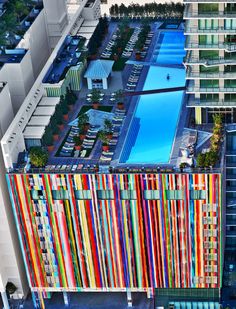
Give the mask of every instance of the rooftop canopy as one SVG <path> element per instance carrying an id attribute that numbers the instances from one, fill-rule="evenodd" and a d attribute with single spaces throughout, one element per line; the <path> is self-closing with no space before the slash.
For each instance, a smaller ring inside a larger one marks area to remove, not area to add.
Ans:
<path id="1" fill-rule="evenodd" d="M 45 126 L 26 126 L 26 127 L 23 133 L 25 139 L 41 139 L 44 134 L 45 130 Z"/>
<path id="2" fill-rule="evenodd" d="M 49 116 L 32 116 L 29 122 L 28 121 L 28 126 L 48 126 L 50 122 L 50 118 L 52 117 Z"/>
<path id="3" fill-rule="evenodd" d="M 42 97 L 41 101 L 39 102 L 38 106 L 55 106 L 59 103 L 60 99 L 60 97 Z"/>
<path id="4" fill-rule="evenodd" d="M 114 61 L 108 60 L 99 60 L 101 59 L 97 60 L 91 61 L 86 72 L 84 76 L 86 78 L 95 79 L 99 79 L 108 78 L 112 70 L 112 67 L 114 63 Z"/>

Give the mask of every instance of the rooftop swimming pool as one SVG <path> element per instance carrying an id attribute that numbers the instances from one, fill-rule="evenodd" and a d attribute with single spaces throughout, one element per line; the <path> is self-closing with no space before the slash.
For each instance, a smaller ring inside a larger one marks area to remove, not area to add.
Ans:
<path id="1" fill-rule="evenodd" d="M 181 106 L 184 91 L 176 91 L 178 92 L 163 93 L 140 96 L 133 119 L 130 125 L 129 131 L 123 148 L 120 160 L 121 163 L 135 164 L 136 163 L 142 164 L 168 163 L 170 158 Z M 150 66 L 148 74 L 144 85 L 143 90 L 147 90 L 176 87 L 180 87 L 185 85 L 185 68 L 181 68 L 165 63 L 169 66 Z M 159 56 L 163 61 L 163 51 L 166 47 L 163 47 L 170 38 L 170 32 L 164 31 L 161 46 L 157 60 L 157 64 Z M 176 65 L 182 63 L 182 57 L 180 61 L 179 51 Z M 183 37 L 182 32 L 176 31 L 174 35 Z M 184 40 L 182 44 L 183 56 L 184 54 Z M 173 64 L 171 57 L 169 57 L 169 64 Z M 167 41 L 164 36 L 168 37 Z M 175 52 L 173 50 L 172 57 Z M 169 79 L 166 78 L 169 74 Z"/>
<path id="2" fill-rule="evenodd" d="M 181 64 L 186 53 L 184 49 L 185 38 L 183 32 L 184 31 L 165 31 L 160 34 L 159 38 L 154 51 L 152 60 L 158 64 Z"/>

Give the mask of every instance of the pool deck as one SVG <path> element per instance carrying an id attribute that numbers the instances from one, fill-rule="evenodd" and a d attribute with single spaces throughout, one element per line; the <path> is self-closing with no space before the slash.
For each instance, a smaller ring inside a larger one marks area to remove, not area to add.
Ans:
<path id="1" fill-rule="evenodd" d="M 76 118 L 82 106 L 92 105 L 86 101 L 86 95 L 91 92 L 87 89 L 85 81 L 82 88 L 78 94 L 78 100 L 73 110 L 69 115 L 69 119 L 62 132 L 59 140 L 55 144 L 55 150 L 50 154 L 49 165 L 71 165 L 82 164 L 85 166 L 94 166 L 103 165 L 120 168 L 132 165 L 133 168 L 137 164 L 119 163 L 121 154 L 135 113 L 140 97 L 141 96 L 132 94 L 125 99 L 126 117 L 122 126 L 121 129 L 117 145 L 115 147 L 114 154 L 111 162 L 101 162 L 100 158 L 101 154 L 101 142 L 97 140 L 89 156 L 85 158 L 66 157 L 56 156 L 57 151 L 61 146 L 67 135 L 70 129 L 69 123 Z M 135 53 L 133 53 L 132 57 L 128 60 L 123 72 L 114 72 L 114 77 L 108 90 L 101 90 L 105 93 L 103 105 L 112 107 L 112 113 L 115 109 L 115 105 L 109 100 L 111 93 L 119 89 L 124 89 L 134 64 L 141 63 L 143 66 L 136 89 L 138 91 L 142 91 L 150 68 L 150 66 L 162 66 L 174 68 L 183 68 L 182 64 L 159 65 L 154 62 L 153 54 L 161 32 L 170 31 L 175 31 L 177 30 L 163 29 L 158 29 L 161 23 L 152 23 L 152 30 L 154 33 L 146 58 L 142 61 L 135 61 Z M 179 120 L 176 129 L 175 139 L 173 143 L 171 157 L 169 163 L 165 164 L 154 164 L 162 167 L 167 165 L 172 166 L 176 166 L 180 155 L 179 149 L 182 142 L 184 128 L 189 126 L 190 110 L 186 108 L 185 102 L 183 102 L 180 112 Z M 117 23 L 112 23 L 107 36 L 100 50 L 101 53 L 117 27 Z M 144 164 L 147 166 L 153 166 L 153 164 Z M 138 26 L 135 22 L 133 26 Z"/>

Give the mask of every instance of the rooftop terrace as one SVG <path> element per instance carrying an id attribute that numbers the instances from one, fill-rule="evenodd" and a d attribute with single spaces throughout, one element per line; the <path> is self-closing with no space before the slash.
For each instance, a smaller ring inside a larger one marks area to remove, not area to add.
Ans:
<path id="1" fill-rule="evenodd" d="M 25 4 L 24 8 L 22 5 L 21 10 L 16 11 L 14 1 L 2 1 L 0 4 L 0 10 L 1 14 L 0 27 L 1 46 L 0 59 L 0 67 L 6 63 L 20 63 L 26 52 L 24 49 L 17 47 L 19 43 L 22 39 L 27 31 L 28 30 L 43 8 L 43 4 L 41 0 L 35 0 L 29 4 Z"/>
<path id="2" fill-rule="evenodd" d="M 51 66 L 48 71 L 43 80 L 43 83 L 49 83 L 53 84 L 57 83 L 65 77 L 66 73 L 71 66 L 75 66 L 80 60 L 81 53 L 84 45 L 85 40 L 83 37 L 79 36 L 67 36 Z"/>
<path id="3" fill-rule="evenodd" d="M 2 141 L 6 163 L 8 159 L 8 148 L 15 166 L 8 171 L 21 172 L 86 172 L 105 172 L 120 173 L 129 172 L 133 173 L 180 172 L 184 166 L 186 172 L 201 171 L 195 168 L 197 154 L 203 150 L 206 152 L 210 150 L 210 140 L 212 133 L 212 128 L 201 128 L 190 126 L 190 115 L 186 107 L 184 92 L 184 68 L 180 63 L 176 64 L 174 58 L 166 66 L 165 62 L 168 57 L 175 57 L 170 53 L 166 56 L 162 43 L 174 38 L 178 42 L 173 42 L 175 46 L 173 54 L 177 51 L 181 58 L 182 31 L 177 30 L 158 30 L 159 24 L 153 23 L 144 45 L 146 52 L 141 55 L 141 59 L 136 59 L 136 54 L 132 51 L 123 70 L 118 72 L 113 71 L 108 89 L 94 92 L 87 89 L 85 79 L 82 89 L 74 94 L 76 99 L 69 112 L 64 111 L 63 102 L 55 103 L 63 109 L 63 126 L 56 116 L 58 106 L 49 114 L 40 114 L 41 122 L 37 123 L 37 117 L 30 117 L 27 122 L 23 122 L 25 133 L 20 142 L 16 142 L 12 133 L 10 139 Z M 48 82 L 54 77 L 54 84 L 68 67 L 69 61 L 75 53 L 80 40 L 76 37 L 67 37 L 58 52 L 53 63 L 45 75 L 44 82 Z M 41 169 L 29 164 L 29 158 L 25 151 L 30 149 L 30 145 L 38 145 L 48 147 L 49 155 L 45 168 Z M 112 24 L 112 31 L 105 40 L 97 55 L 98 59 L 112 42 L 116 40 L 116 27 Z M 171 124 L 172 128 L 168 140 L 168 150 L 163 160 L 159 158 L 159 154 L 165 146 L 167 129 Z M 127 160 L 134 149 L 140 152 L 139 157 L 131 162 Z M 170 108 L 164 116 L 156 108 L 165 109 L 167 99 L 170 103 Z M 160 92 L 164 88 L 170 88 L 170 92 L 161 93 L 161 97 L 154 93 L 150 94 L 148 91 Z M 216 168 L 206 169 L 202 172 L 219 171 L 221 162 L 217 162 Z M 146 105 L 139 116 L 138 109 L 143 100 L 147 100 Z M 48 125 L 50 133 L 45 142 L 44 134 Z M 135 30 L 134 35 L 128 44 L 129 50 L 135 39 Z M 147 114 L 146 127 L 144 131 L 143 118 Z M 154 78 L 157 69 L 159 78 L 158 85 L 155 78 Z M 171 104 L 177 105 L 179 99 L 178 110 L 174 109 Z M 154 153 L 152 160 L 145 160 L 150 157 L 150 152 Z M 14 150 L 16 146 L 19 151 L 18 158 Z M 59 57 L 59 64 L 57 69 L 55 61 Z M 175 114 L 174 119 L 170 120 L 170 113 Z M 54 142 L 50 141 L 53 133 Z M 116 91 L 119 89 L 127 89 L 124 91 Z M 71 102 L 71 97 L 65 103 Z M 31 115 L 38 116 L 34 113 L 37 107 Z M 137 142 L 141 144 L 137 149 Z M 156 123 L 160 126 L 155 128 Z M 179 72 L 176 76 L 175 70 Z M 54 129 L 60 127 L 59 131 Z M 136 140 L 139 134 L 139 141 Z M 155 142 L 159 138 L 158 144 Z"/>

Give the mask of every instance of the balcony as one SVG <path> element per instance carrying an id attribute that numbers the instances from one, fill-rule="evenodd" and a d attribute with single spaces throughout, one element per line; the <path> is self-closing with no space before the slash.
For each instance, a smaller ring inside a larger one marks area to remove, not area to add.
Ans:
<path id="1" fill-rule="evenodd" d="M 192 72 L 189 70 L 187 70 L 186 77 L 186 79 L 210 79 L 214 78 L 227 79 L 236 79 L 236 72 L 222 72 L 210 73 L 196 72 Z"/>
<path id="2" fill-rule="evenodd" d="M 184 34 L 186 35 L 191 34 L 199 35 L 204 34 L 234 34 L 236 33 L 236 29 L 227 29 L 224 27 L 218 27 L 214 29 L 200 29 L 197 27 L 185 26 Z"/>
<path id="3" fill-rule="evenodd" d="M 212 100 L 213 101 L 209 101 L 197 99 L 193 96 L 190 95 L 188 100 L 187 105 L 189 107 L 205 107 L 213 108 L 236 107 L 236 102 L 220 100 L 216 101 Z"/>
<path id="4" fill-rule="evenodd" d="M 192 86 L 188 86 L 186 92 L 187 93 L 219 93 L 223 92 L 224 93 L 236 93 L 236 88 L 232 87 L 225 88 L 215 87 L 202 87 Z"/>
<path id="5" fill-rule="evenodd" d="M 185 19 L 218 19 L 227 19 L 236 18 L 236 12 L 234 11 L 214 11 L 204 12 L 192 11 L 187 5 L 183 15 L 184 20 Z"/>
<path id="6" fill-rule="evenodd" d="M 193 43 L 189 40 L 187 40 L 185 44 L 185 49 L 188 50 L 222 50 L 222 49 L 228 52 L 236 52 L 236 43 L 223 43 L 211 44 L 207 44 Z"/>
<path id="7" fill-rule="evenodd" d="M 192 57 L 190 53 L 189 56 L 188 54 L 184 59 L 185 66 L 186 65 L 203 65 L 206 67 L 219 66 L 217 65 L 223 64 L 232 65 L 236 64 L 236 57 L 235 59 L 229 58 L 231 59 L 227 59 L 223 57 L 222 57 L 211 59 L 200 59 L 196 57 Z"/>

